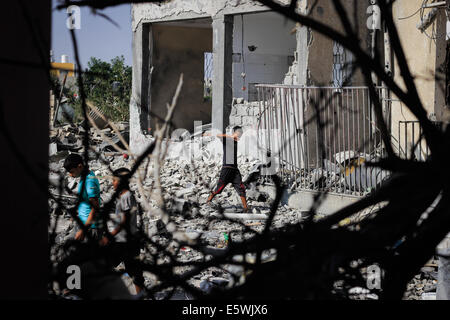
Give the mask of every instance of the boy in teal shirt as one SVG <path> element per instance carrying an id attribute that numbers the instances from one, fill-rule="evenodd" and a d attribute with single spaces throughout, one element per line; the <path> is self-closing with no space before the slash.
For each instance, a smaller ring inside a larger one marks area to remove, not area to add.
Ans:
<path id="1" fill-rule="evenodd" d="M 78 216 L 83 223 L 90 231 L 95 238 L 98 238 L 97 229 L 95 224 L 96 214 L 98 213 L 100 204 L 100 184 L 93 171 L 89 171 L 88 167 L 83 164 L 83 160 L 81 156 L 77 154 L 70 154 L 65 160 L 64 167 L 72 178 L 82 177 L 78 188 L 78 194 L 81 194 L 81 201 L 78 207 Z M 75 235 L 75 240 L 84 240 L 85 235 L 82 229 L 79 229 Z M 83 176 L 85 176 L 86 185 L 83 189 L 84 181 Z"/>

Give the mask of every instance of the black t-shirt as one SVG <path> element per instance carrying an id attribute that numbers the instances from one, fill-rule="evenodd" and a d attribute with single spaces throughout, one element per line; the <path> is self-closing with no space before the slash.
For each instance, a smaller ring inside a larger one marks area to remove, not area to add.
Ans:
<path id="1" fill-rule="evenodd" d="M 223 147 L 223 166 L 232 167 L 237 167 L 237 141 L 232 138 L 227 137 L 223 137 L 222 139 Z"/>

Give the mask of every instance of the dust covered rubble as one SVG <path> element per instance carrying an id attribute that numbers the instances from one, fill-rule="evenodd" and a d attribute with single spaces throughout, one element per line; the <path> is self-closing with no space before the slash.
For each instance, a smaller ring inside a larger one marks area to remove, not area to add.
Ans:
<path id="1" fill-rule="evenodd" d="M 161 169 L 161 182 L 168 211 L 175 226 L 173 234 L 182 233 L 189 239 L 200 240 L 212 254 L 219 254 L 227 245 L 227 238 L 232 233 L 234 241 L 242 241 L 252 236 L 242 233 L 242 226 L 221 219 L 211 224 L 210 219 L 217 210 L 205 204 L 207 198 L 218 179 L 222 160 L 222 143 L 217 139 L 205 136 L 182 141 L 165 140 L 165 144 L 168 148 L 165 162 Z M 67 176 L 63 166 L 64 159 L 71 152 L 83 153 L 83 147 L 81 142 L 84 132 L 83 128 L 67 125 L 52 132 L 51 142 L 53 146 L 49 166 L 49 192 L 60 199 L 65 208 L 76 205 L 76 194 L 69 194 L 66 188 L 72 188 L 75 192 L 78 181 Z M 90 131 L 90 139 L 96 151 L 102 151 L 97 155 L 90 151 L 89 167 L 100 180 L 102 203 L 106 203 L 113 194 L 111 178 L 111 171 L 121 167 L 132 168 L 134 159 L 113 150 L 95 131 Z M 220 268 L 212 267 L 202 271 L 187 282 L 208 293 L 214 288 L 221 288 L 233 285 L 234 280 L 231 274 L 238 276 L 239 281 L 245 280 L 245 270 L 241 265 L 227 264 Z M 432 299 L 435 294 L 437 272 L 436 261 L 431 261 L 428 267 L 424 267 L 408 284 L 404 300 Z M 56 244 L 64 243 L 68 239 L 74 224 L 64 207 L 61 215 L 57 218 L 57 203 L 49 198 L 50 221 L 49 230 L 52 231 L 56 223 Z M 164 234 L 168 232 L 167 226 L 156 213 L 158 208 L 155 199 L 149 199 L 148 204 L 150 208 L 144 212 L 142 221 L 146 221 L 147 233 L 153 240 L 164 241 Z M 247 187 L 247 200 L 253 214 L 269 214 L 271 200 L 269 195 L 259 190 L 259 183 L 253 183 Z M 273 228 L 279 228 L 287 224 L 296 224 L 303 218 L 300 211 L 280 204 L 273 222 Z M 223 192 L 214 199 L 215 203 L 230 212 L 239 211 L 241 202 L 230 184 Z M 187 246 L 181 247 L 173 240 L 168 249 L 176 255 L 179 262 L 193 262 L 209 258 Z M 248 176 L 260 163 L 259 158 L 240 152 L 238 162 L 244 181 Z M 265 221 L 243 220 L 242 222 L 257 232 L 262 232 Z M 143 209 L 147 202 L 137 188 L 136 180 L 129 185 Z M 150 287 L 159 284 L 159 280 L 152 274 L 145 271 L 146 286 Z M 149 175 L 142 184 L 147 199 L 154 182 Z M 183 291 L 178 290 L 172 299 L 191 299 L 190 295 Z M 235 257 L 236 263 L 243 259 L 250 263 L 255 257 L 248 253 L 245 257 Z M 175 268 L 175 273 L 182 274 L 192 269 L 188 266 Z M 276 252 L 265 252 L 265 259 L 274 259 Z M 57 250 L 51 249 L 52 261 L 58 260 Z M 114 139 L 112 130 L 104 130 L 103 134 Z M 157 295 L 155 299 L 163 299 L 168 293 L 163 291 Z M 361 291 L 360 299 L 372 299 Z M 168 262 L 164 259 L 160 259 L 157 264 Z M 153 170 L 153 164 L 149 164 L 149 171 Z M 126 125 L 121 127 L 126 131 Z"/>
<path id="2" fill-rule="evenodd" d="M 216 208 L 206 205 L 206 199 L 217 182 L 222 164 L 222 144 L 218 139 L 207 137 L 198 137 L 183 141 L 165 140 L 164 145 L 168 147 L 166 159 L 161 169 L 161 181 L 165 203 L 175 226 L 171 231 L 174 235 L 181 233 L 202 241 L 211 251 L 223 249 L 226 245 L 225 237 L 234 234 L 233 241 L 242 241 L 252 235 L 241 233 L 242 227 L 232 222 L 219 220 L 211 224 L 209 218 L 217 212 Z M 81 142 L 84 132 L 81 127 L 65 126 L 54 133 L 52 140 L 58 147 L 56 152 L 50 156 L 49 171 L 49 192 L 60 199 L 66 208 L 75 205 L 78 179 L 69 178 L 63 167 L 65 157 L 71 152 L 83 153 L 84 149 Z M 102 151 L 97 154 L 89 152 L 89 169 L 94 171 L 100 183 L 102 204 L 106 203 L 114 193 L 112 188 L 111 171 L 121 167 L 132 168 L 135 159 L 107 149 L 97 134 L 92 131 L 90 137 L 96 151 Z M 147 234 L 154 240 L 161 239 L 168 227 L 155 212 L 158 212 L 157 202 L 149 195 L 154 183 L 153 178 L 148 174 L 142 182 L 144 195 L 139 192 L 136 179 L 132 179 L 130 186 L 142 208 L 146 208 L 141 221 L 146 227 Z M 209 268 L 189 281 L 206 291 L 216 285 L 221 286 L 232 281 L 232 277 L 221 269 Z M 58 220 L 56 242 L 60 244 L 68 239 L 74 223 L 65 209 L 57 220 L 57 203 L 49 198 L 49 205 L 51 217 L 50 232 Z M 270 196 L 259 190 L 259 183 L 252 183 L 247 190 L 248 205 L 253 214 L 268 214 L 271 200 Z M 230 185 L 212 201 L 224 208 L 226 212 L 239 212 L 242 206 L 240 200 L 232 186 Z M 288 223 L 297 223 L 301 217 L 300 211 L 290 209 L 286 206 L 280 206 L 273 222 L 273 227 L 280 227 Z M 261 163 L 258 159 L 245 154 L 238 156 L 238 164 L 244 180 Z M 186 246 L 178 250 L 178 260 L 188 262 L 202 259 L 203 255 Z M 263 231 L 265 221 L 242 220 L 242 222 L 257 232 Z M 243 271 L 241 267 L 234 265 L 225 265 L 225 269 L 234 273 Z M 146 280 L 154 284 L 159 283 L 151 274 L 146 273 Z M 189 267 L 178 268 L 177 273 L 187 272 Z M 148 173 L 154 169 L 153 163 L 149 162 Z M 104 134 L 111 136 L 111 131 L 105 129 Z M 177 245 L 174 241 L 173 248 L 174 253 Z M 71 188 L 73 193 L 67 191 Z"/>

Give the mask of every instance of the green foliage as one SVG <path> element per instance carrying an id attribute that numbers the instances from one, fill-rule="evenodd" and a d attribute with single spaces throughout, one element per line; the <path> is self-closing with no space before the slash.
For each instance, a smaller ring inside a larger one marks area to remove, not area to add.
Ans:
<path id="1" fill-rule="evenodd" d="M 90 101 L 112 121 L 128 121 L 129 115 L 129 106 L 131 90 L 132 68 L 125 65 L 123 56 L 114 58 L 108 63 L 92 56 L 88 64 L 87 73 L 83 73 L 83 80 L 86 99 Z M 81 98 L 75 104 L 75 109 L 77 118 L 82 119 Z"/>

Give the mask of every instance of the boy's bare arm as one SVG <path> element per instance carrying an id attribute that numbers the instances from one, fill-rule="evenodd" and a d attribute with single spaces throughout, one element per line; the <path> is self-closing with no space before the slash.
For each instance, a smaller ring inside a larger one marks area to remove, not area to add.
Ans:
<path id="1" fill-rule="evenodd" d="M 232 138 L 234 139 L 234 136 L 232 136 L 225 134 L 217 134 L 216 137 L 221 138 L 223 137 Z M 210 132 L 206 132 L 202 135 L 205 136 L 211 136 L 211 133 Z"/>
<path id="2" fill-rule="evenodd" d="M 91 205 L 91 210 L 85 224 L 87 226 L 89 226 L 95 222 L 92 221 L 94 221 L 97 210 L 98 212 L 99 207 L 99 203 L 98 198 L 89 198 L 89 201 Z"/>
<path id="3" fill-rule="evenodd" d="M 230 135 L 224 134 L 217 134 L 216 137 L 221 138 L 225 137 L 226 138 L 235 139 L 235 137 Z"/>

